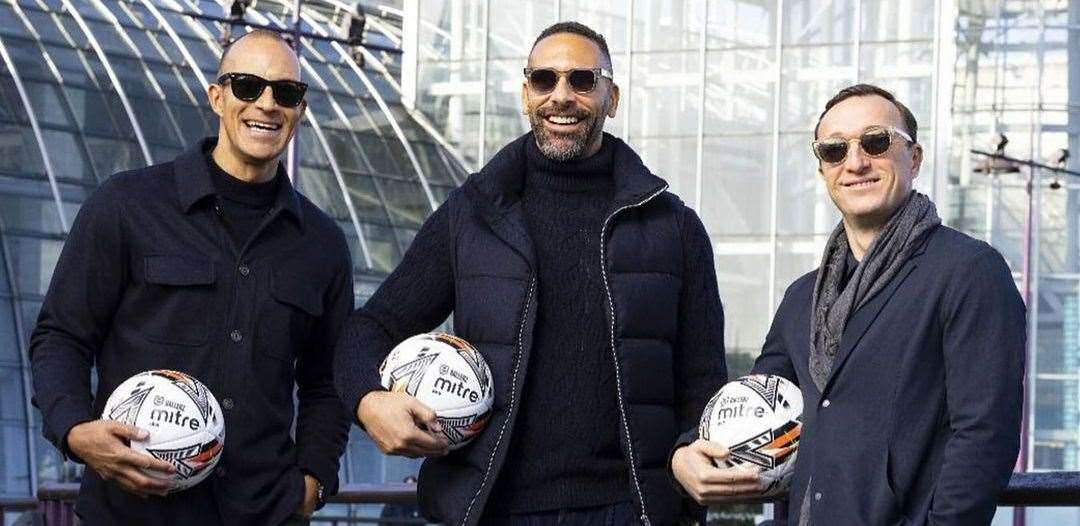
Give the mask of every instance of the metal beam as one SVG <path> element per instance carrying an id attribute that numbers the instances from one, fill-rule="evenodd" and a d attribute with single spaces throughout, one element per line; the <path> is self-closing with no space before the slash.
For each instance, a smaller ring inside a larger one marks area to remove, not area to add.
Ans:
<path id="1" fill-rule="evenodd" d="M 116 93 L 130 121 L 138 143 L 147 165 L 153 164 L 153 159 L 132 105 L 123 86 L 111 65 L 110 61 L 91 30 L 76 7 L 68 0 L 62 0 L 69 14 L 83 32 L 110 80 L 113 89 Z"/>

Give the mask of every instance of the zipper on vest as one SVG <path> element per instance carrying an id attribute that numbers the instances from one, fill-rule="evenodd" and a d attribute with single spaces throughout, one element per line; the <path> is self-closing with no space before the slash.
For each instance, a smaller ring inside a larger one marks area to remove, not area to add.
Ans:
<path id="1" fill-rule="evenodd" d="M 496 443 L 489 458 L 482 481 L 476 492 L 470 501 L 460 526 L 467 526 L 471 512 L 479 496 L 487 485 L 494 465 L 495 457 L 501 445 L 506 430 L 514 411 L 518 379 L 518 373 L 520 369 L 523 351 L 523 334 L 536 283 L 535 274 L 530 274 L 529 285 L 519 324 L 517 343 L 517 353 L 514 364 L 509 402 L 506 415 L 500 428 L 496 439 Z"/>
<path id="2" fill-rule="evenodd" d="M 610 317 L 610 342 L 616 376 L 617 397 L 622 426 L 627 445 L 628 457 L 634 489 L 637 494 L 641 512 L 640 519 L 643 526 L 651 526 L 651 522 L 647 515 L 644 497 L 636 469 L 636 465 L 632 439 L 630 435 L 629 425 L 623 395 L 620 365 L 616 349 L 615 334 L 615 311 L 611 291 L 606 272 L 606 256 L 605 243 L 606 231 L 611 220 L 618 214 L 627 209 L 641 206 L 667 189 L 667 184 L 635 204 L 625 205 L 612 212 L 604 221 L 600 235 L 600 245 L 601 273 L 609 305 Z"/>

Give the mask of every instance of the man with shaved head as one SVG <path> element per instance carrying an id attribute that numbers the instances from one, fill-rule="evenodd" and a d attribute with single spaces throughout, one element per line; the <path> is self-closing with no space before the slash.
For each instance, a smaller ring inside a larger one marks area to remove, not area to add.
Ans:
<path id="1" fill-rule="evenodd" d="M 522 110 L 533 130 L 504 147 L 445 202 L 425 223 L 398 267 L 349 323 L 338 349 L 335 373 L 341 398 L 382 451 L 390 454 L 428 457 L 420 472 L 418 488 L 421 507 L 428 519 L 456 526 L 483 524 L 667 525 L 702 514 L 678 493 L 666 469 L 666 457 L 680 433 L 694 427 L 708 398 L 724 383 L 723 320 L 709 239 L 698 216 L 681 202 L 624 141 L 602 131 L 606 119 L 616 116 L 620 95 L 605 38 L 582 24 L 564 21 L 541 32 L 525 64 L 521 94 Z M 379 385 L 378 366 L 393 346 L 409 336 L 431 330 L 453 312 L 455 332 L 478 348 L 491 368 L 496 398 L 486 429 L 470 444 L 450 453 L 433 411 L 406 393 L 385 391 Z"/>
<path id="2" fill-rule="evenodd" d="M 61 254 L 30 343 L 36 406 L 42 411 L 44 435 L 69 459 L 86 464 L 76 511 L 84 524 L 270 525 L 303 524 L 337 486 L 338 462 L 346 444 L 348 423 L 332 382 L 333 344 L 353 305 L 352 269 L 346 241 L 338 225 L 294 189 L 279 159 L 306 107 L 297 56 L 277 33 L 259 30 L 237 39 L 222 56 L 218 78 L 207 90 L 210 105 L 219 118 L 219 136 L 205 138 L 172 161 L 114 175 L 85 201 Z M 135 453 L 128 444 L 149 438 L 148 431 L 101 415 L 106 400 L 117 385 L 138 372 L 166 368 L 186 373 L 205 383 L 221 404 L 225 425 L 224 448 L 214 473 L 193 488 L 173 493 L 164 478 L 188 470 L 184 459 Z M 97 367 L 97 391 L 91 392 L 91 369 Z"/>

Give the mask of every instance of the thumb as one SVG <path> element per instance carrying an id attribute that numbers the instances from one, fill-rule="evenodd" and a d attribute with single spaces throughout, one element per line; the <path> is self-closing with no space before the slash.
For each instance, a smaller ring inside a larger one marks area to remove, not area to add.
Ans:
<path id="1" fill-rule="evenodd" d="M 146 430 L 130 425 L 125 424 L 118 422 L 113 422 L 110 430 L 114 435 L 131 440 L 142 441 L 149 438 L 149 434 Z"/>
<path id="2" fill-rule="evenodd" d="M 413 398 L 408 409 L 413 416 L 415 422 L 424 424 L 426 428 L 430 431 L 437 433 L 442 432 L 442 426 L 438 421 L 436 413 L 430 408 L 418 400 Z"/>
<path id="3" fill-rule="evenodd" d="M 717 443 L 708 440 L 698 439 L 695 444 L 697 450 L 701 453 L 715 460 L 726 460 L 729 455 L 729 450 L 725 447 Z"/>

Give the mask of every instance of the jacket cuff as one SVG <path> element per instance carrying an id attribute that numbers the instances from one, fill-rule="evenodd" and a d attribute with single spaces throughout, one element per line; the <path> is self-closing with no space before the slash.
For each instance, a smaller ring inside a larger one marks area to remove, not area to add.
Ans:
<path id="1" fill-rule="evenodd" d="M 669 479 L 679 494 L 684 498 L 689 499 L 688 495 L 682 487 L 680 483 L 675 479 L 672 467 L 672 462 L 674 454 L 679 448 L 689 445 L 698 439 L 698 429 L 696 426 L 680 435 L 671 449 L 668 456 L 667 465 L 667 471 Z"/>
<path id="2" fill-rule="evenodd" d="M 366 378 L 358 382 L 344 387 L 341 392 L 343 405 L 350 413 L 347 421 L 356 423 L 361 428 L 366 430 L 360 421 L 358 413 L 360 401 L 368 394 L 375 391 L 386 391 L 376 378 Z"/>
<path id="3" fill-rule="evenodd" d="M 338 473 L 338 464 L 336 460 L 326 459 L 301 459 L 299 466 L 300 471 L 305 474 L 313 477 L 322 485 L 324 492 L 324 496 L 328 497 L 337 493 L 339 484 Z"/>
<path id="4" fill-rule="evenodd" d="M 73 461 L 81 464 L 85 463 L 82 459 L 73 453 L 68 446 L 67 439 L 71 429 L 76 426 L 83 423 L 98 420 L 87 410 L 80 410 L 73 408 L 66 410 L 61 410 L 58 409 L 53 412 L 60 411 L 61 414 L 55 414 L 50 418 L 49 427 L 55 431 L 55 439 L 52 441 L 64 458 L 66 460 Z"/>

